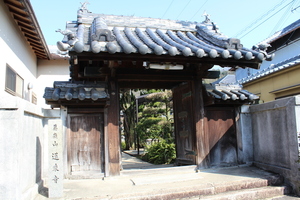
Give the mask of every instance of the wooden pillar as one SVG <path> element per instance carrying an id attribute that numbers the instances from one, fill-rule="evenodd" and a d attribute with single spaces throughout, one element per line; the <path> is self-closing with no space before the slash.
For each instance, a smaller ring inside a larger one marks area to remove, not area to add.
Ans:
<path id="1" fill-rule="evenodd" d="M 105 126 L 106 124 L 105 133 L 105 152 L 106 157 L 105 159 L 106 163 L 105 164 L 105 175 L 108 176 L 115 176 L 120 175 L 120 152 L 119 119 L 119 92 L 118 88 L 117 81 L 116 79 L 112 77 L 109 81 L 110 103 L 105 113 L 106 115 Z"/>
<path id="2" fill-rule="evenodd" d="M 194 111 L 195 109 L 194 116 L 195 129 L 196 153 L 196 163 L 198 168 L 207 168 L 209 164 L 208 162 L 208 158 L 207 157 L 209 153 L 209 137 L 207 134 L 204 117 L 205 113 L 204 109 L 203 94 L 202 79 L 201 74 L 198 73 L 197 77 L 195 79 L 192 84 L 192 88 L 194 96 L 193 103 Z"/>

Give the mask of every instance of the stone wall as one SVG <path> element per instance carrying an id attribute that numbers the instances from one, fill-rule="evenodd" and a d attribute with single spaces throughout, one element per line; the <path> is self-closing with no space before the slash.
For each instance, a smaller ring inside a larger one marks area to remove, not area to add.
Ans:
<path id="1" fill-rule="evenodd" d="M 237 144 L 237 153 L 239 164 L 252 164 L 253 160 L 253 148 L 252 127 L 250 121 L 251 123 L 250 105 L 244 105 L 239 108 L 238 108 L 236 116 L 236 124 Z"/>
<path id="2" fill-rule="evenodd" d="M 23 99 L 9 95 L 0 95 L 0 98 L 5 99 L 5 101 L 0 102 L 0 174 L 0 193 L 1 199 L 32 199 L 38 192 L 38 188 L 45 186 L 43 181 L 47 176 L 48 171 L 47 168 L 48 159 L 47 140 L 47 123 L 50 118 L 60 118 L 60 110 L 45 110 Z"/>
<path id="3" fill-rule="evenodd" d="M 250 109 L 252 122 L 253 138 L 253 159 L 255 165 L 264 169 L 283 175 L 285 178 L 286 183 L 290 184 L 298 195 L 300 195 L 300 164 L 296 162 L 299 158 L 299 143 L 298 139 L 300 131 L 300 96 L 290 97 L 286 98 L 263 104 L 255 105 L 251 106 Z"/>

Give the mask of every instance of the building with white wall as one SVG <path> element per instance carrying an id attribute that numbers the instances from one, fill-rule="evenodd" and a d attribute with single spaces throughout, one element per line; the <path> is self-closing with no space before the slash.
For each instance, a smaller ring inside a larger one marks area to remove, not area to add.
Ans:
<path id="1" fill-rule="evenodd" d="M 277 99 L 300 94 L 300 83 L 299 79 L 300 71 L 300 64 L 299 66 L 300 56 L 299 52 L 300 44 L 300 20 L 296 21 L 280 31 L 277 32 L 273 35 L 261 43 L 269 44 L 271 46 L 266 50 L 270 54 L 276 54 L 273 60 L 269 62 L 263 62 L 259 70 L 249 69 L 239 69 L 236 71 L 236 75 L 238 83 L 242 84 L 245 89 L 260 96 L 260 103 L 267 102 Z"/>
<path id="2" fill-rule="evenodd" d="M 299 34 L 300 24 L 300 20 L 298 20 L 283 29 L 279 31 L 278 31 L 268 38 L 260 43 L 264 43 L 271 44 L 271 47 L 268 47 L 267 51 L 269 54 L 274 53 L 275 55 L 272 61 L 263 61 L 260 67 L 258 70 L 249 68 L 244 69 L 240 68 L 236 70 L 236 77 L 237 81 L 238 81 L 244 78 L 245 79 L 249 76 L 250 76 L 268 68 L 273 65 L 279 63 L 295 56 L 299 55 L 300 39 Z"/>
<path id="3" fill-rule="evenodd" d="M 1 199 L 31 199 L 45 183 L 43 182 L 47 168 L 47 136 L 45 132 L 49 118 L 59 118 L 60 114 L 58 110 L 48 110 L 43 98 L 43 91 L 46 86 L 52 86 L 54 80 L 68 80 L 68 56 L 58 56 L 55 49 L 50 51 L 46 44 L 30 3 L 28 0 L 17 1 L 9 0 L 0 0 L 0 100 L 0 194 Z"/>

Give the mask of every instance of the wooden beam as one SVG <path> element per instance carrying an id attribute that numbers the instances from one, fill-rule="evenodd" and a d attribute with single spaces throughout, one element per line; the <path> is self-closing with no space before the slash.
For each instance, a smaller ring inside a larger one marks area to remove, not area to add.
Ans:
<path id="1" fill-rule="evenodd" d="M 24 6 L 21 4 L 17 5 L 15 4 L 11 4 L 11 2 L 8 4 L 7 4 L 9 8 L 10 11 L 14 13 L 18 13 L 20 16 L 24 16 L 24 17 L 28 16 L 27 12 L 25 11 L 24 10 Z"/>
<path id="2" fill-rule="evenodd" d="M 82 108 L 78 107 L 80 108 L 76 107 L 77 108 L 73 107 L 69 107 L 68 110 L 68 114 L 72 114 L 85 113 L 89 113 L 87 114 L 94 113 L 104 113 L 104 108 L 98 108 L 96 107 L 97 108 L 92 107 L 94 108 L 85 108 L 87 107 Z"/>
<path id="3" fill-rule="evenodd" d="M 122 88 L 141 89 L 171 89 L 177 85 L 181 84 L 182 82 L 183 81 L 173 82 L 175 81 L 170 82 L 166 82 L 152 81 L 121 81 L 119 82 L 119 86 L 120 90 Z"/>
<path id="4" fill-rule="evenodd" d="M 44 54 L 45 56 L 45 52 L 43 50 L 45 49 L 37 48 L 31 45 L 32 50 L 33 49 L 35 53 Z M 31 44 L 31 43 L 30 42 L 30 44 Z"/>
<path id="5" fill-rule="evenodd" d="M 31 24 L 29 24 L 23 21 L 19 20 L 16 19 L 17 23 L 20 27 L 23 27 L 29 30 L 33 30 L 36 28 Z"/>
<path id="6" fill-rule="evenodd" d="M 26 28 L 28 27 L 20 26 L 21 27 L 21 31 L 29 35 L 34 35 L 32 36 L 36 35 L 38 34 L 33 30 L 31 29 Z"/>
<path id="7" fill-rule="evenodd" d="M 9 6 L 13 6 L 20 9 L 23 9 L 24 7 L 22 3 L 18 1 L 12 0 L 4 0 L 5 3 Z"/>
<path id="8" fill-rule="evenodd" d="M 37 48 L 35 49 L 40 49 L 40 52 L 41 50 L 44 54 L 44 52 L 41 47 L 41 44 L 40 43 L 36 43 L 38 42 L 36 41 L 31 40 L 33 39 L 27 38 L 27 41 L 32 45 L 30 46 Z"/>
<path id="9" fill-rule="evenodd" d="M 257 60 L 251 60 L 241 59 L 237 60 L 233 58 L 224 59 L 221 57 L 214 58 L 206 57 L 199 58 L 194 56 L 187 57 L 183 56 L 179 56 L 161 55 L 159 56 L 151 54 L 141 55 L 140 53 L 138 56 L 135 54 L 110 54 L 105 52 L 97 54 L 92 54 L 88 52 L 83 52 L 79 54 L 75 52 L 70 52 L 70 55 L 78 55 L 79 59 L 100 60 L 116 60 L 124 62 L 125 61 L 130 61 L 128 62 L 136 61 L 137 63 L 146 61 L 152 63 L 170 62 L 171 63 L 184 64 L 188 63 L 197 65 L 200 63 L 206 65 L 204 66 L 211 65 L 216 65 L 233 67 L 238 66 L 249 67 L 257 69 L 260 65 L 261 61 Z"/>
<path id="10" fill-rule="evenodd" d="M 24 33 L 24 34 L 26 38 L 29 38 L 34 41 L 41 39 L 38 37 L 39 36 L 35 34 L 35 35 L 30 34 L 30 36 L 28 33 Z"/>
<path id="11" fill-rule="evenodd" d="M 55 107 L 57 107 L 57 105 L 70 106 L 75 106 L 79 108 L 80 107 L 91 107 L 100 106 L 104 107 L 106 105 L 106 101 L 105 100 L 101 101 L 83 100 L 85 101 L 77 100 L 70 100 L 72 101 L 64 100 L 55 101 L 49 100 L 45 100 L 48 102 L 46 103 Z"/>
<path id="12" fill-rule="evenodd" d="M 166 82 L 170 82 L 187 81 L 193 79 L 193 76 L 188 76 L 190 75 L 185 76 L 165 75 L 154 75 L 148 74 L 150 75 L 145 74 L 141 74 L 137 75 L 133 74 L 126 74 L 118 76 L 118 80 L 121 81 L 153 81 Z"/>
<path id="13" fill-rule="evenodd" d="M 207 71 L 207 73 L 205 73 L 202 77 L 202 78 L 209 79 L 215 79 L 219 78 L 220 74 L 220 71 Z"/>
<path id="14" fill-rule="evenodd" d="M 32 22 L 29 18 L 28 15 L 24 16 L 20 15 L 17 13 L 13 13 L 13 16 L 16 21 L 21 21 L 25 23 L 32 24 Z"/>
<path id="15" fill-rule="evenodd" d="M 107 154 L 108 158 L 107 163 L 105 163 L 107 171 L 109 172 L 105 172 L 106 175 L 112 176 L 116 176 L 120 175 L 120 146 L 119 125 L 119 93 L 118 84 L 115 78 L 110 78 L 109 83 L 110 102 L 110 106 L 107 107 L 107 135 L 106 133 L 107 139 L 107 149 L 105 149 L 109 152 Z"/>
<path id="16" fill-rule="evenodd" d="M 208 166 L 207 157 L 209 154 L 209 137 L 205 128 L 204 111 L 203 91 L 201 74 L 198 74 L 198 75 L 192 83 L 192 88 L 194 100 L 193 103 L 193 107 L 195 111 L 194 114 L 195 131 L 196 147 L 196 163 L 198 168 L 207 168 Z"/>
<path id="17" fill-rule="evenodd" d="M 44 53 L 40 53 L 36 51 L 35 52 L 36 56 L 40 59 L 48 59 L 48 58 Z"/>

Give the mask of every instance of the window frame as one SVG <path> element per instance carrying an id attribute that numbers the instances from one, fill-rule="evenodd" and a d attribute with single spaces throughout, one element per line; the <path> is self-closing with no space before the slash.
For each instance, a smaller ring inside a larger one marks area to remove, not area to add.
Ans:
<path id="1" fill-rule="evenodd" d="M 11 67 L 7 64 L 6 63 L 5 81 L 5 91 L 14 96 L 17 96 L 23 98 L 24 90 L 24 79 Z"/>

